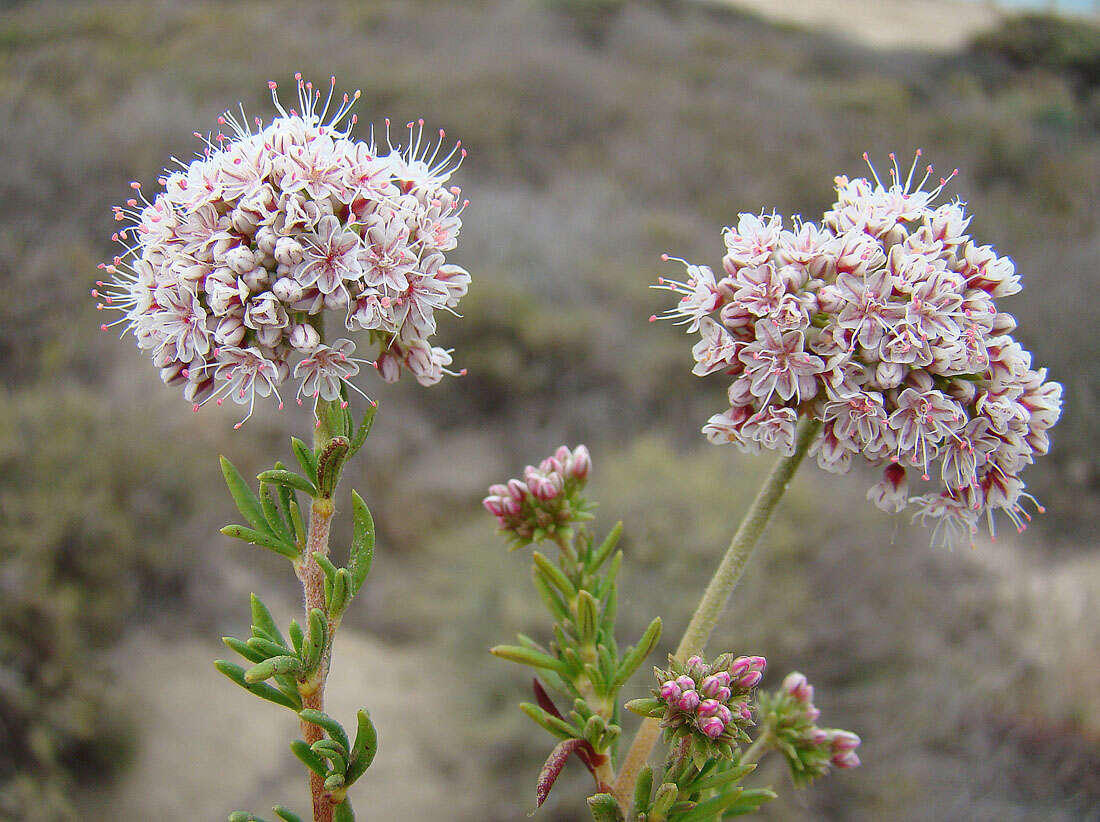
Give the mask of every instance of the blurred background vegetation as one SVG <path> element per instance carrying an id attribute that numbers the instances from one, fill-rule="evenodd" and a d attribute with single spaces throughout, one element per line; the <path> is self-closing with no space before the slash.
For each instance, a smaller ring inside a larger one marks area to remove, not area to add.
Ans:
<path id="1" fill-rule="evenodd" d="M 89 291 L 130 179 L 152 182 L 169 154 L 186 157 L 221 110 L 243 98 L 247 111 L 269 116 L 265 81 L 303 73 L 362 90 L 361 119 L 427 117 L 471 149 L 459 181 L 472 201 L 456 258 L 475 275 L 462 320 L 449 320 L 441 334 L 471 375 L 436 388 L 366 386 L 383 404 L 368 450 L 346 476 L 369 499 L 381 532 L 377 569 L 338 643 L 332 700 L 337 712 L 368 704 L 381 728 L 382 755 L 364 783 L 369 819 L 515 820 L 533 808 L 533 780 L 549 743 L 515 708 L 529 683 L 484 650 L 521 629 L 542 635 L 523 554 L 508 555 L 478 503 L 485 487 L 568 442 L 592 447 L 601 529 L 626 520 L 622 631 L 635 637 L 654 611 L 666 618 L 668 651 L 767 463 L 706 446 L 696 431 L 723 403 L 723 386 L 690 376 L 690 342 L 671 326 L 645 323 L 665 297 L 649 290 L 664 251 L 716 265 L 722 226 L 761 207 L 814 217 L 831 202 L 833 174 L 862 172 L 858 157 L 922 149 L 941 170 L 962 169 L 951 190 L 972 205 L 971 233 L 1015 258 L 1027 288 L 1005 306 L 1020 318 L 1019 337 L 1066 387 L 1066 411 L 1051 454 L 1026 477 L 1049 511 L 1027 534 L 953 551 L 931 550 L 926 532 L 875 512 L 863 501 L 866 473 L 838 480 L 804 468 L 712 644 L 770 657 L 774 680 L 795 666 L 817 683 L 826 721 L 862 733 L 864 766 L 769 806 L 767 819 L 1100 819 L 1100 559 L 1094 542 L 1100 511 L 1096 273 L 1100 250 L 1100 31 L 1084 18 L 1006 17 L 956 51 L 874 50 L 861 44 L 857 23 L 846 40 L 694 1 L 342 0 L 327 3 L 116 0 L 5 3 L 0 15 L 0 276 L 6 288 L 0 318 L 0 819 L 216 820 L 233 808 L 305 803 L 305 786 L 286 746 L 295 724 L 216 678 L 217 636 L 243 630 L 248 589 L 264 590 L 287 619 L 297 608 L 295 584 L 281 563 L 215 535 L 231 515 L 214 456 L 225 452 L 245 471 L 287 456 L 287 437 L 309 424 L 299 410 L 266 411 L 234 434 L 232 410 L 192 413 L 134 347 L 100 333 Z M 584 772 L 559 785 L 541 819 L 583 820 Z M 785 786 L 787 776 L 765 765 L 759 781 Z"/>

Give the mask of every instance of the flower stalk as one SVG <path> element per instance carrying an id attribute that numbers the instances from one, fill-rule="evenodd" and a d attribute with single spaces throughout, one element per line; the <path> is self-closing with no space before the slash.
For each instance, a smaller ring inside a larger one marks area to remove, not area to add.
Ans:
<path id="1" fill-rule="evenodd" d="M 702 652 L 733 591 L 739 582 L 754 549 L 793 476 L 820 430 L 821 423 L 808 418 L 801 423 L 793 453 L 778 460 L 742 520 L 725 554 L 710 581 L 677 648 L 675 656 L 680 659 Z M 647 718 L 639 729 L 615 781 L 613 793 L 623 808 L 628 806 L 638 777 L 661 733 L 656 719 Z"/>

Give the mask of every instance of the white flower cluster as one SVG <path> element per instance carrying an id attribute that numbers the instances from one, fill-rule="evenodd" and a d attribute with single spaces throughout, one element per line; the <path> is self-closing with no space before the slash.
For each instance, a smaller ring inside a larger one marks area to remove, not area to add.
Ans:
<path id="1" fill-rule="evenodd" d="M 465 153 L 460 144 L 443 152 L 444 133 L 426 141 L 423 122 L 409 123 L 409 145 L 395 148 L 387 141 L 386 151 L 349 136 L 357 119 L 350 111 L 360 92 L 334 105 L 335 77 L 325 95 L 296 74 L 298 108 L 283 109 L 274 83 L 269 83 L 278 114 L 267 126 L 227 113 L 217 120 L 228 132 L 209 137 L 199 158 L 166 172 L 158 181 L 163 188 L 149 201 L 134 182 L 134 197 L 115 209 L 116 220 L 129 223 L 113 236 L 126 250 L 101 268 L 109 275 L 93 292 L 103 308 L 118 309 L 124 316 L 114 324 L 132 332 L 140 348 L 149 351 L 166 384 L 182 384 L 185 396 L 197 408 L 212 399 L 220 404 L 226 397 L 252 410 L 256 396 L 279 395 L 279 386 L 292 377 L 298 382 L 298 396 L 335 401 L 363 364 L 375 366 L 385 381 L 395 381 L 405 368 L 423 385 L 432 385 L 449 372 L 450 352 L 431 344 L 437 310 L 453 311 L 471 280 L 465 269 L 446 262 L 444 253 L 456 247 L 464 204 L 459 188 L 446 186 Z M 325 343 L 323 316 L 326 310 L 338 313 L 342 328 L 367 332 L 380 351 L 374 362 L 352 357 L 356 345 L 346 338 Z"/>
<path id="2" fill-rule="evenodd" d="M 961 202 L 933 205 L 946 182 L 924 191 L 931 169 L 914 185 L 915 162 L 904 182 L 895 160 L 888 185 L 878 180 L 836 178 L 837 200 L 818 225 L 796 219 L 788 229 L 777 214 L 741 214 L 736 228 L 726 228 L 722 278 L 707 267 L 688 264 L 683 282 L 662 279 L 657 287 L 676 292 L 680 302 L 662 316 L 679 321 L 702 337 L 693 350 L 697 376 L 719 372 L 731 378 L 728 410 L 711 418 L 702 430 L 713 443 L 733 443 L 750 452 L 765 448 L 794 453 L 797 419 L 807 416 L 823 423 L 810 452 L 825 471 L 847 473 L 856 455 L 885 468 L 883 480 L 867 494 L 879 507 L 894 512 L 914 503 L 919 517 L 936 521 L 937 535 L 948 541 L 974 534 L 980 516 L 1001 509 L 1020 530 L 1028 517 L 1020 471 L 1048 449 L 1047 431 L 1060 417 L 1061 385 L 1046 380 L 1046 368 L 1032 369 L 1031 355 L 1011 337 L 1015 318 L 998 310 L 993 299 L 1014 294 L 1022 288 L 1012 261 L 966 235 L 969 219 Z M 925 482 L 937 473 L 941 489 L 910 498 L 906 474 L 913 468 Z"/>

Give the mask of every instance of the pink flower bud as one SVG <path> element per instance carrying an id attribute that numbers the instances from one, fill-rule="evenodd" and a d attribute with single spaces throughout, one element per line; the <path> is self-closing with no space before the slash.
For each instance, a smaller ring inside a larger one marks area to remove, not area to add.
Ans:
<path id="1" fill-rule="evenodd" d="M 503 497 L 509 495 L 508 487 L 503 484 L 498 483 L 491 485 L 488 489 L 488 493 L 491 495 Z"/>
<path id="2" fill-rule="evenodd" d="M 680 686 L 681 690 L 687 690 L 695 687 L 695 681 L 690 677 L 685 675 L 681 675 L 674 681 Z"/>
<path id="3" fill-rule="evenodd" d="M 705 667 L 705 662 L 699 655 L 693 655 L 687 660 L 686 665 L 689 673 L 696 676 L 701 673 Z"/>
<path id="4" fill-rule="evenodd" d="M 752 721 L 752 713 L 750 707 L 744 702 L 736 704 L 735 709 L 744 721 Z"/>
<path id="5" fill-rule="evenodd" d="M 289 339 L 290 345 L 297 350 L 303 353 L 309 354 L 316 350 L 320 342 L 320 337 L 318 331 L 312 326 L 305 323 L 293 325 L 290 330 Z"/>
<path id="6" fill-rule="evenodd" d="M 700 722 L 699 727 L 702 732 L 707 736 L 712 739 L 719 737 L 725 729 L 725 725 L 721 720 L 716 717 L 709 717 Z"/>
<path id="7" fill-rule="evenodd" d="M 676 700 L 680 697 L 682 690 L 678 684 L 674 680 L 670 680 L 663 683 L 660 689 L 660 694 L 663 699 L 670 703 Z"/>
<path id="8" fill-rule="evenodd" d="M 860 737 L 855 733 L 843 730 L 836 730 L 832 732 L 831 739 L 832 749 L 837 752 L 844 751 L 850 751 L 856 749 L 861 743 Z"/>
<path id="9" fill-rule="evenodd" d="M 698 693 L 694 690 L 688 690 L 683 692 L 676 705 L 682 710 L 690 712 L 695 710 L 701 701 Z"/>
<path id="10" fill-rule="evenodd" d="M 737 678 L 736 683 L 739 688 L 746 689 L 754 688 L 761 680 L 763 676 L 761 672 L 757 670 L 752 670 Z"/>
<path id="11" fill-rule="evenodd" d="M 376 360 L 375 366 L 384 382 L 396 383 L 400 376 L 400 364 L 398 359 L 390 352 L 381 352 Z"/>
<path id="12" fill-rule="evenodd" d="M 831 762 L 836 768 L 847 769 L 858 767 L 861 763 L 860 759 L 854 751 L 848 750 L 837 754 L 832 757 Z"/>
<path id="13" fill-rule="evenodd" d="M 818 746 L 826 744 L 829 740 L 829 733 L 823 729 L 815 727 L 813 727 L 806 737 L 807 741 L 812 745 Z"/>
<path id="14" fill-rule="evenodd" d="M 707 717 L 717 715 L 719 704 L 715 699 L 705 699 L 697 706 L 697 714 L 701 717 Z"/>
<path id="15" fill-rule="evenodd" d="M 578 480 L 582 480 L 586 479 L 591 468 L 591 460 L 589 452 L 586 446 L 582 444 L 577 446 L 572 454 L 572 458 L 568 465 L 568 471 L 571 476 Z"/>
<path id="16" fill-rule="evenodd" d="M 303 292 L 302 286 L 295 280 L 289 277 L 281 277 L 275 281 L 272 287 L 272 292 L 282 301 L 289 304 L 294 303 L 301 299 Z"/>
<path id="17" fill-rule="evenodd" d="M 489 496 L 484 499 L 482 503 L 485 508 L 493 515 L 499 517 L 502 515 L 503 511 L 501 498 L 494 496 Z"/>
<path id="18" fill-rule="evenodd" d="M 820 716 L 820 710 L 810 703 L 805 710 L 806 717 L 812 722 L 817 720 Z"/>
<path id="19" fill-rule="evenodd" d="M 722 686 L 717 677 L 712 675 L 705 678 L 701 684 L 700 689 L 703 694 L 708 697 L 715 697 Z"/>
<path id="20" fill-rule="evenodd" d="M 527 485 L 520 480 L 513 478 L 508 481 L 507 485 L 509 493 L 512 499 L 519 501 L 523 500 L 529 492 Z"/>
<path id="21" fill-rule="evenodd" d="M 794 698 L 803 703 L 808 703 L 812 701 L 813 693 L 813 688 L 808 682 L 805 676 L 799 672 L 793 672 L 784 679 L 781 687 Z"/>
<path id="22" fill-rule="evenodd" d="M 236 246 L 225 253 L 223 260 L 224 265 L 239 275 L 245 274 L 256 267 L 256 259 L 251 249 L 245 246 Z"/>
<path id="23" fill-rule="evenodd" d="M 571 458 L 571 453 L 568 446 L 562 445 L 555 451 L 554 457 L 557 458 L 560 463 L 566 465 Z"/>
<path id="24" fill-rule="evenodd" d="M 717 709 L 716 716 L 724 722 L 722 723 L 728 724 L 732 721 L 733 715 L 730 709 L 725 705 L 719 704 Z"/>
<path id="25" fill-rule="evenodd" d="M 738 677 L 750 671 L 756 671 L 763 672 L 766 666 L 766 659 L 759 656 L 740 656 L 731 663 L 729 670 L 731 677 Z"/>

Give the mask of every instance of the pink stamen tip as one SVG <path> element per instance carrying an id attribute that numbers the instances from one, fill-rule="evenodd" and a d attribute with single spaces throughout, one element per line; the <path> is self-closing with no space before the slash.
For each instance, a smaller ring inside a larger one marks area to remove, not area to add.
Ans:
<path id="1" fill-rule="evenodd" d="M 346 409 L 349 404 L 347 400 L 341 402 L 341 406 L 339 406 L 343 409 Z"/>
<path id="2" fill-rule="evenodd" d="M 194 404 L 192 408 L 192 410 L 195 414 L 199 411 L 200 407 L 198 404 Z"/>
<path id="3" fill-rule="evenodd" d="M 284 409 L 284 404 L 281 400 L 278 405 L 278 410 L 280 410 L 280 411 Z"/>
<path id="4" fill-rule="evenodd" d="M 108 331 L 108 327 L 105 323 L 100 326 L 100 330 L 105 332 Z"/>
<path id="5" fill-rule="evenodd" d="M 459 376 L 466 376 L 467 374 L 467 370 L 466 368 L 462 368 L 459 372 Z"/>
<path id="6" fill-rule="evenodd" d="M 317 420 L 314 427 L 319 429 L 321 426 L 321 421 L 319 420 Z"/>
<path id="7" fill-rule="evenodd" d="M 239 430 L 243 423 L 239 422 L 233 426 L 234 430 Z"/>
<path id="8" fill-rule="evenodd" d="M 658 317 L 654 314 L 648 318 L 648 321 L 652 323 L 657 321 Z"/>
<path id="9" fill-rule="evenodd" d="M 273 81 L 268 81 L 268 89 L 273 90 L 277 89 L 277 83 Z"/>
<path id="10" fill-rule="evenodd" d="M 297 405 L 300 406 L 304 403 L 302 401 L 299 397 L 299 399 L 297 399 Z"/>

